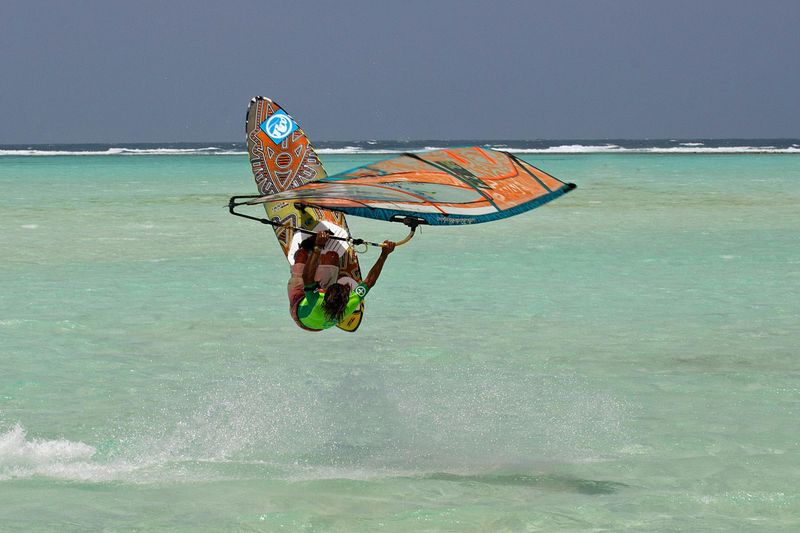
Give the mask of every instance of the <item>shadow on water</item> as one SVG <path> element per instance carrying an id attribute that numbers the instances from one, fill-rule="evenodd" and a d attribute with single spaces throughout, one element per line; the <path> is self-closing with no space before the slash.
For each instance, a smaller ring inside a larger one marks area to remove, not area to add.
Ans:
<path id="1" fill-rule="evenodd" d="M 571 492 L 589 495 L 603 495 L 614 494 L 629 486 L 619 482 L 583 479 L 553 475 L 527 475 L 519 474 L 501 475 L 497 474 L 491 475 L 461 475 L 446 473 L 435 473 L 421 477 L 426 480 L 444 481 L 461 483 L 494 485 L 503 486 L 521 486 L 559 492 Z"/>

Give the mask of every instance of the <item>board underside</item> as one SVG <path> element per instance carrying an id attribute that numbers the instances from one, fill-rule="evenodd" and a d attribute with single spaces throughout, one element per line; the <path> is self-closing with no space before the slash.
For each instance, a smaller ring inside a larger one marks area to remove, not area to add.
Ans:
<path id="1" fill-rule="evenodd" d="M 322 164 L 305 134 L 295 121 L 279 105 L 264 97 L 253 98 L 248 109 L 246 124 L 247 143 L 252 171 L 260 194 L 269 195 L 285 191 L 327 176 Z M 311 230 L 321 221 L 327 221 L 343 228 L 349 233 L 347 222 L 343 213 L 326 209 L 306 207 L 300 210 L 291 202 L 268 202 L 264 204 L 269 220 L 296 227 Z M 348 247 L 340 267 L 340 276 L 345 275 L 359 281 L 362 279 L 357 256 L 352 247 Z M 275 227 L 275 233 L 284 255 L 288 254 L 295 231 L 291 228 Z M 337 325 L 341 329 L 351 332 L 357 329 L 362 320 L 364 307 L 362 302 L 361 308 Z"/>

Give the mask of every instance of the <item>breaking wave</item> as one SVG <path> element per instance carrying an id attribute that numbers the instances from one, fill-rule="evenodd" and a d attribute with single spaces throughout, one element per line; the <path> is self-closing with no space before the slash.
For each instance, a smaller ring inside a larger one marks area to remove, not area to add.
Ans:
<path id="1" fill-rule="evenodd" d="M 0 156 L 104 156 L 137 155 L 147 156 L 160 155 L 246 155 L 246 151 L 226 149 L 215 147 L 189 148 L 171 148 L 167 147 L 157 148 L 140 148 L 110 147 L 103 149 L 60 149 L 56 147 L 52 149 L 30 148 L 0 149 Z"/>

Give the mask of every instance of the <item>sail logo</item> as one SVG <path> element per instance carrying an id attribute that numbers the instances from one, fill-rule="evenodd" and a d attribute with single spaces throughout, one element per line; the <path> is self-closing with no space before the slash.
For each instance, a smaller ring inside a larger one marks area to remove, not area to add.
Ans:
<path id="1" fill-rule="evenodd" d="M 278 110 L 266 120 L 260 124 L 260 128 L 267 134 L 274 143 L 278 144 L 296 130 L 297 126 L 290 116 L 281 110 Z"/>

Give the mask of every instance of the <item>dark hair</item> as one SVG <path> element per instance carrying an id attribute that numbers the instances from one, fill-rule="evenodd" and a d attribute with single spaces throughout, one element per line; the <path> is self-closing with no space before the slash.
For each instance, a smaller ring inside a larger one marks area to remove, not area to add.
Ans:
<path id="1" fill-rule="evenodd" d="M 349 298 L 350 292 L 348 286 L 338 283 L 334 283 L 325 290 L 325 296 L 322 304 L 322 308 L 325 315 L 330 321 L 335 319 L 338 323 L 344 318 L 344 314 Z"/>

